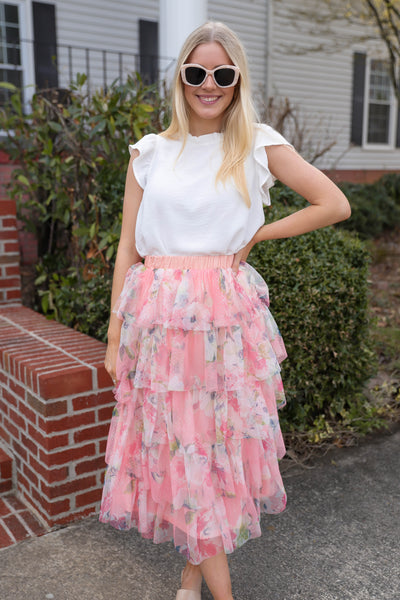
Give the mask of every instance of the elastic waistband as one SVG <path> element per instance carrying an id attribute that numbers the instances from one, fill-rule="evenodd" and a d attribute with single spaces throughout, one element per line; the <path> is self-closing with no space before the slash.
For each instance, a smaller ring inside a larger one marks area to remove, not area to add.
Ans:
<path id="1" fill-rule="evenodd" d="M 174 268 L 178 269 L 183 268 L 194 268 L 198 269 L 217 268 L 231 268 L 233 261 L 233 255 L 216 255 L 194 256 L 188 256 L 184 255 L 180 256 L 170 256 L 146 256 L 144 263 L 146 267 L 155 268 Z"/>

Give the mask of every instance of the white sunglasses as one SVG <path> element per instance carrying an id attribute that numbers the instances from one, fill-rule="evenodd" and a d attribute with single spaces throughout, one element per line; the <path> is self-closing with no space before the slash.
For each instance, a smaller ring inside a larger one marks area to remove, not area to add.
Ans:
<path id="1" fill-rule="evenodd" d="M 197 87 L 201 86 L 209 75 L 212 75 L 214 82 L 218 87 L 223 88 L 233 87 L 237 82 L 239 77 L 240 71 L 237 66 L 229 65 L 223 65 L 211 70 L 209 70 L 198 64 L 193 64 L 184 64 L 181 68 L 181 76 L 184 83 L 190 86 Z"/>

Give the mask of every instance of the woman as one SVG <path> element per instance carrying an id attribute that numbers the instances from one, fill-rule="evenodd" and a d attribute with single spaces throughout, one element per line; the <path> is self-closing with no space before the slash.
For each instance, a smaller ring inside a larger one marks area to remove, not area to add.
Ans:
<path id="1" fill-rule="evenodd" d="M 350 217 L 349 203 L 339 189 L 318 170 L 303 160 L 282 136 L 266 125 L 255 125 L 245 53 L 236 35 L 221 23 L 205 23 L 187 38 L 177 62 L 171 126 L 160 135 L 148 135 L 132 147 L 126 182 L 122 228 L 113 281 L 111 314 L 105 365 L 115 384 L 117 403 L 112 420 L 106 455 L 107 468 L 100 519 L 120 529 L 136 528 L 156 542 L 171 540 L 187 560 L 176 599 L 199 600 L 203 576 L 215 600 L 233 599 L 226 555 L 249 539 L 260 535 L 259 512 L 278 513 L 285 508 L 286 498 L 277 462 L 285 453 L 276 410 L 285 404 L 278 363 L 285 357 L 284 345 L 268 308 L 268 290 L 263 280 L 245 261 L 256 242 L 298 235 Z M 310 206 L 276 222 L 265 224 L 262 205 L 270 203 L 268 190 L 277 178 L 307 199 Z"/>

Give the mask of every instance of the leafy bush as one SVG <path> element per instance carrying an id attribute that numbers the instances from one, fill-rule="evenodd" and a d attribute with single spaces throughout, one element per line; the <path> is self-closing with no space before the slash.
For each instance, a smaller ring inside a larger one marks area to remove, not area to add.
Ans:
<path id="1" fill-rule="evenodd" d="M 376 364 L 369 332 L 368 293 L 367 279 L 369 256 L 365 244 L 350 234 L 331 227 L 293 238 L 263 242 L 254 247 L 248 259 L 268 283 L 271 293 L 271 310 L 281 330 L 289 356 L 282 366 L 284 383 L 288 401 L 287 407 L 281 414 L 282 426 L 287 430 L 318 429 L 326 433 L 330 422 L 337 421 L 349 424 L 355 415 L 359 418 L 364 413 L 364 423 L 360 421 L 358 428 L 370 428 L 368 408 L 361 394 L 364 383 L 374 371 Z M 293 211 L 292 206 L 301 207 L 305 202 L 293 192 L 279 186 L 273 193 L 273 206 L 266 209 L 266 221 L 279 219 Z"/>
<path id="2" fill-rule="evenodd" d="M 400 174 L 393 174 L 384 175 L 379 181 L 372 184 L 358 184 L 344 183 L 340 186 L 342 190 L 349 199 L 352 209 L 352 215 L 349 220 L 340 223 L 338 227 L 357 232 L 363 239 L 379 237 L 384 231 L 400 225 Z"/>
<path id="3" fill-rule="evenodd" d="M 109 313 L 109 296 L 113 263 L 120 233 L 122 202 L 127 163 L 129 159 L 128 145 L 148 133 L 163 129 L 166 116 L 164 104 L 153 88 L 144 87 L 138 78 L 129 78 L 124 85 L 113 83 L 106 92 L 99 90 L 90 97 L 84 91 L 86 76 L 78 75 L 76 82 L 62 94 L 51 90 L 34 95 L 30 114 L 24 114 L 20 92 L 14 88 L 9 107 L 0 111 L 0 128 L 9 134 L 1 146 L 19 166 L 13 173 L 11 193 L 28 212 L 27 226 L 36 231 L 40 259 L 38 280 L 40 307 L 45 314 L 104 340 Z M 101 288 L 105 296 L 100 302 Z"/>

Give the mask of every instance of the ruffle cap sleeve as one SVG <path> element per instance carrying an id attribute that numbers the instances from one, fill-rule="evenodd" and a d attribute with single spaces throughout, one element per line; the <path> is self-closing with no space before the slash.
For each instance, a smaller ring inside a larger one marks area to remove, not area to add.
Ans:
<path id="1" fill-rule="evenodd" d="M 140 187 L 144 189 L 147 183 L 147 177 L 154 154 L 158 136 L 155 134 L 147 134 L 136 143 L 129 145 L 129 151 L 131 155 L 133 150 L 139 150 L 139 155 L 132 161 L 133 171 L 136 179 Z"/>
<path id="2" fill-rule="evenodd" d="M 259 184 L 263 202 L 266 206 L 271 204 L 268 190 L 274 185 L 276 179 L 269 170 L 267 154 L 265 150 L 265 146 L 278 145 L 287 145 L 293 147 L 284 137 L 270 126 L 263 124 L 255 124 L 255 138 L 253 155 L 257 164 L 256 168 L 259 180 Z"/>

